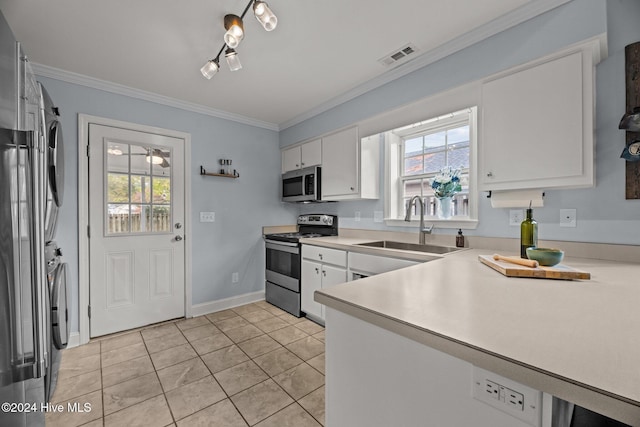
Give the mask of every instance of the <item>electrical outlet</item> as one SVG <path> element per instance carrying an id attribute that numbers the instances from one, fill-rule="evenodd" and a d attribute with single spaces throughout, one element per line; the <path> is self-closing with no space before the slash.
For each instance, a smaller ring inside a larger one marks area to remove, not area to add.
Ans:
<path id="1" fill-rule="evenodd" d="M 577 209 L 560 209 L 560 227 L 577 227 Z"/>
<path id="2" fill-rule="evenodd" d="M 474 366 L 473 369 L 473 397 L 497 409 L 521 420 L 533 426 L 539 427 L 541 423 L 542 392 L 496 374 Z"/>
<path id="3" fill-rule="evenodd" d="M 498 384 L 492 381 L 485 379 L 484 382 L 484 388 L 488 396 L 497 400 L 499 399 L 500 395 L 500 388 Z"/>
<path id="4" fill-rule="evenodd" d="M 382 223 L 384 219 L 384 215 L 383 211 L 374 211 L 374 222 L 377 223 Z"/>
<path id="5" fill-rule="evenodd" d="M 519 226 L 522 222 L 524 219 L 524 210 L 520 209 L 511 209 L 509 212 L 509 225 L 512 226 Z"/>
<path id="6" fill-rule="evenodd" d="M 360 211 L 356 211 L 355 214 L 354 218 L 356 222 L 359 222 L 361 219 L 361 213 Z"/>
<path id="7" fill-rule="evenodd" d="M 215 212 L 200 212 L 200 222 L 215 222 Z"/>
<path id="8" fill-rule="evenodd" d="M 239 281 L 239 273 L 237 272 L 233 272 L 232 275 L 232 283 L 238 283 Z"/>

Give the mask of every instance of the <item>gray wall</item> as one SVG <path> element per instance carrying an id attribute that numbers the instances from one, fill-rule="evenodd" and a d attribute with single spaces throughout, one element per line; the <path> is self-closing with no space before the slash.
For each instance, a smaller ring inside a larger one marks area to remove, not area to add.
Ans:
<path id="1" fill-rule="evenodd" d="M 640 200 L 624 200 L 625 164 L 619 156 L 624 146 L 625 134 L 616 127 L 625 110 L 624 66 L 624 46 L 640 40 L 640 3 L 636 0 L 575 0 L 567 4 L 501 33 L 303 122 L 280 132 L 280 145 L 285 146 L 345 126 L 478 79 L 507 68 L 548 54 L 585 39 L 590 38 L 607 31 L 608 41 L 608 57 L 596 67 L 596 188 L 546 191 L 545 206 L 535 210 L 534 217 L 539 221 L 539 235 L 541 239 L 632 244 L 640 244 Z M 373 229 L 395 229 L 373 221 L 373 211 L 383 211 L 383 200 L 373 201 L 341 202 L 324 206 L 323 211 L 339 214 L 342 227 Z M 519 237 L 519 227 L 508 226 L 508 209 L 492 209 L 483 192 L 480 198 L 478 229 L 465 231 L 467 235 L 506 237 Z M 577 208 L 577 228 L 559 228 L 559 212 L 561 208 Z M 359 223 L 354 220 L 356 210 L 360 211 L 362 218 Z M 455 230 L 435 230 L 436 233 L 453 234 Z M 300 207 L 301 212 L 310 212 L 315 207 Z"/>
<path id="2" fill-rule="evenodd" d="M 289 205 L 279 202 L 280 157 L 277 132 L 212 117 L 48 78 L 39 79 L 60 109 L 65 142 L 65 161 L 66 171 L 64 204 L 61 209 L 56 239 L 70 268 L 72 320 L 71 331 L 78 331 L 78 148 L 77 117 L 81 113 L 191 133 L 191 162 L 192 202 L 192 235 L 187 237 L 192 252 L 193 304 L 205 303 L 264 289 L 264 247 L 261 236 L 261 226 L 294 223 L 296 211 Z M 230 158 L 241 175 L 238 179 L 199 176 L 199 165 L 214 169 L 219 158 Z M 199 211 L 214 211 L 217 220 L 213 223 L 199 223 Z M 239 272 L 239 283 L 232 284 L 232 272 Z"/>

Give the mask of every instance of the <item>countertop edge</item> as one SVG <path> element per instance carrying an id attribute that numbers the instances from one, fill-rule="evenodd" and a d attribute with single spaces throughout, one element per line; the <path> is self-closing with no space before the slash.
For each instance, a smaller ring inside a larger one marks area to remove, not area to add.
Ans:
<path id="1" fill-rule="evenodd" d="M 640 403 L 590 386 L 537 368 L 434 332 L 381 314 L 323 293 L 316 290 L 314 299 L 321 304 L 356 318 L 460 359 L 479 367 L 522 383 L 536 389 L 632 425 L 640 420 Z"/>

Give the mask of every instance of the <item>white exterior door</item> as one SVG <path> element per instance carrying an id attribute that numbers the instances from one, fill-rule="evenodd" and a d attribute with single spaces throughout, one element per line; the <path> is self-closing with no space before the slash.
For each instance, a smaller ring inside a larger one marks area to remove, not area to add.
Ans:
<path id="1" fill-rule="evenodd" d="M 94 337 L 185 316 L 185 260 L 184 229 L 185 192 L 184 179 L 184 140 L 167 136 L 102 125 L 89 124 L 89 267 L 90 335 Z"/>

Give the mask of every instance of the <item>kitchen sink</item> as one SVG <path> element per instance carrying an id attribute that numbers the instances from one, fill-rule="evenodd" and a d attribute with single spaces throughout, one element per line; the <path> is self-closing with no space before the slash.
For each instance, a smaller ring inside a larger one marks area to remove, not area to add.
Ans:
<path id="1" fill-rule="evenodd" d="M 434 245 L 426 244 L 425 245 L 383 240 L 385 241 L 378 241 L 356 244 L 359 246 L 375 247 L 382 248 L 402 250 L 415 251 L 439 254 L 445 254 L 464 249 L 462 248 Z"/>

